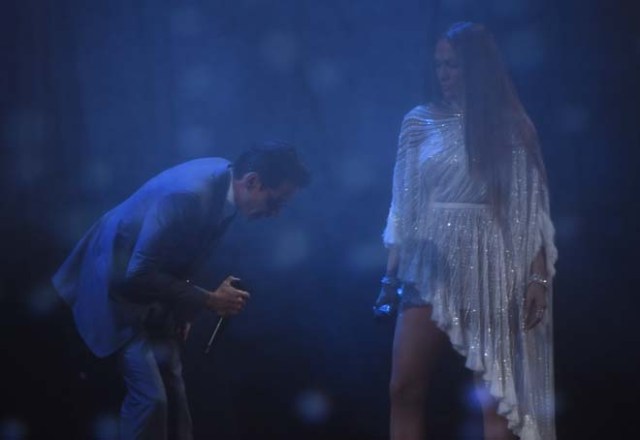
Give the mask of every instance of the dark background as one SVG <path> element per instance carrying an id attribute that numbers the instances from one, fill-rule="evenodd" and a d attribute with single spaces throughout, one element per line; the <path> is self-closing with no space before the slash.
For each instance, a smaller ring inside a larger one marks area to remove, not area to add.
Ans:
<path id="1" fill-rule="evenodd" d="M 209 315 L 196 322 L 183 359 L 197 438 L 244 439 L 381 439 L 387 437 L 387 387 L 392 326 L 373 323 L 370 310 L 386 258 L 380 239 L 390 199 L 391 175 L 400 120 L 410 108 L 427 100 L 432 48 L 437 35 L 451 22 L 463 19 L 484 22 L 495 32 L 524 104 L 538 128 L 549 176 L 560 257 L 555 292 L 555 331 L 557 426 L 560 439 L 619 439 L 637 417 L 639 356 L 638 183 L 640 40 L 640 16 L 630 3 L 586 0 L 403 0 L 278 0 L 99 0 L 25 1 L 4 3 L 0 16 L 2 67 L 0 76 L 2 277 L 0 287 L 1 361 L 0 437 L 5 438 L 114 438 L 122 387 L 111 359 L 97 363 L 82 345 L 67 310 L 53 293 L 48 278 L 92 222 L 158 171 L 187 159 L 208 155 L 233 158 L 254 140 L 277 137 L 298 145 L 315 180 L 278 219 L 255 223 L 236 221 L 219 250 L 210 278 L 213 286 L 230 272 L 244 278 L 254 295 L 248 311 L 230 322 L 209 357 L 201 353 L 216 320 Z M 428 410 L 435 439 L 475 439 L 481 434 L 481 420 L 462 361 L 450 352 L 442 361 Z"/>

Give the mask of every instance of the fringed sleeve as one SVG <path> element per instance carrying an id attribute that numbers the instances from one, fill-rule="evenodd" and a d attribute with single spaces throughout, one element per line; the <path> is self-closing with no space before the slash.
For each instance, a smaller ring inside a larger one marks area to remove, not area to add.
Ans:
<path id="1" fill-rule="evenodd" d="M 420 188 L 418 180 L 418 146 L 424 138 L 424 130 L 419 128 L 424 124 L 425 107 L 418 106 L 409 112 L 404 118 L 402 124 L 398 141 L 398 147 L 394 169 L 392 189 L 392 199 L 383 236 L 383 241 L 386 247 L 401 245 L 406 238 L 409 231 L 407 225 L 415 221 L 415 203 L 411 203 L 411 199 L 416 197 Z"/>
<path id="2" fill-rule="evenodd" d="M 509 208 L 510 237 L 512 244 L 512 265 L 515 273 L 513 293 L 518 310 L 522 310 L 533 260 L 542 252 L 545 259 L 549 283 L 547 290 L 547 310 L 541 323 L 531 330 L 527 331 L 522 328 L 522 316 L 517 321 L 518 328 L 514 355 L 521 360 L 514 369 L 514 377 L 516 384 L 516 391 L 521 402 L 520 417 L 509 419 L 512 423 L 518 419 L 516 432 L 524 439 L 538 440 L 555 438 L 554 407 L 553 350 L 553 292 L 552 279 L 555 273 L 555 265 L 557 258 L 557 251 L 554 241 L 554 228 L 550 217 L 549 198 L 542 161 L 538 159 L 539 151 L 527 151 L 523 146 L 516 146 L 513 151 L 513 166 L 511 198 Z"/>

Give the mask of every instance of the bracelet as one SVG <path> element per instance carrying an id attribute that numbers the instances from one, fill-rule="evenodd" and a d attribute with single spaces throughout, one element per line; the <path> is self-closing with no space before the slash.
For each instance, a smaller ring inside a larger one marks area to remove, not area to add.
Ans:
<path id="1" fill-rule="evenodd" d="M 548 287 L 548 280 L 542 276 L 538 274 L 535 273 L 530 276 L 527 284 L 535 283 L 539 284 L 545 288 L 546 290 Z"/>

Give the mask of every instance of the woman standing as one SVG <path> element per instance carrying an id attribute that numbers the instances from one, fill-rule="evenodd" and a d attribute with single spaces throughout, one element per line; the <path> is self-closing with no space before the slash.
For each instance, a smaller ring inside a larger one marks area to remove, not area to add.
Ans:
<path id="1" fill-rule="evenodd" d="M 435 52 L 435 65 L 441 96 L 435 102 L 412 109 L 403 120 L 394 172 L 393 196 L 384 237 L 390 255 L 377 307 L 399 294 L 399 310 L 394 339 L 390 388 L 392 440 L 424 438 L 424 404 L 435 359 L 447 340 L 466 360 L 466 366 L 474 372 L 479 389 L 486 390 L 491 398 L 481 397 L 486 439 L 555 440 L 553 381 L 551 285 L 557 253 L 553 240 L 545 172 L 535 130 L 519 100 L 503 64 L 493 37 L 481 24 L 456 23 L 438 40 Z"/>

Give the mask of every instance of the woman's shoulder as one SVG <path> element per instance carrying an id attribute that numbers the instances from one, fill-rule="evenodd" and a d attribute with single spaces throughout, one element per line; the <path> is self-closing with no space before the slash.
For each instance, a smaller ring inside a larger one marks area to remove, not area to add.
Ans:
<path id="1" fill-rule="evenodd" d="M 430 110 L 431 104 L 421 104 L 414 107 L 405 114 L 405 119 L 412 118 L 424 118 L 422 119 L 428 118 L 431 112 Z"/>
<path id="2" fill-rule="evenodd" d="M 421 119 L 427 121 L 435 121 L 460 116 L 460 114 L 456 113 L 436 102 L 428 102 L 430 103 L 421 104 L 416 106 L 406 113 L 404 120 L 415 119 Z"/>
<path id="3" fill-rule="evenodd" d="M 538 143 L 536 128 L 526 112 L 523 110 L 518 112 L 511 112 L 505 115 L 504 122 L 504 126 L 507 127 L 507 135 L 512 144 L 517 148 L 524 146 L 532 148 Z"/>

